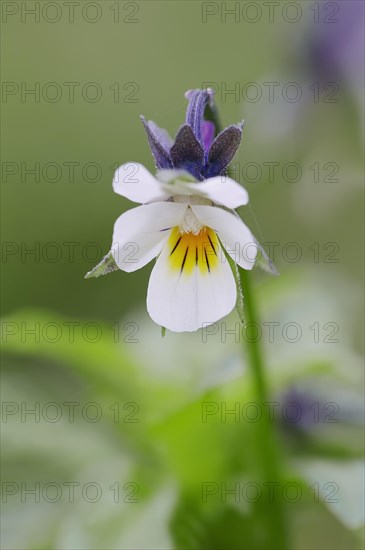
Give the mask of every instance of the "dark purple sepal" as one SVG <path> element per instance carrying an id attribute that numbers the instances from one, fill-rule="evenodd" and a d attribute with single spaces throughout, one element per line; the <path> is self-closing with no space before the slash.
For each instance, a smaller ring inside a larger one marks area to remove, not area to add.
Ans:
<path id="1" fill-rule="evenodd" d="M 211 97 L 211 93 L 206 90 L 195 89 L 197 90 L 191 90 L 186 93 L 185 96 L 189 101 L 186 113 L 186 124 L 190 126 L 195 136 L 199 143 L 203 146 L 202 127 L 205 108 Z"/>
<path id="2" fill-rule="evenodd" d="M 196 179 L 201 180 L 203 179 L 202 175 L 202 171 L 204 163 L 204 152 L 202 147 L 194 135 L 192 128 L 188 125 L 185 125 L 180 128 L 176 137 L 175 142 L 170 151 L 174 169 L 184 169 L 193 175 Z"/>
<path id="3" fill-rule="evenodd" d="M 152 121 L 148 121 L 141 115 L 141 119 L 145 129 L 152 154 L 153 154 L 157 169 L 173 169 L 173 164 L 170 154 L 171 140 L 166 131 L 160 128 Z"/>
<path id="4" fill-rule="evenodd" d="M 214 141 L 210 149 L 208 159 L 208 165 L 204 174 L 206 178 L 217 176 L 223 173 L 234 156 L 240 144 L 242 135 L 243 121 L 241 124 L 229 126 L 218 135 Z"/>

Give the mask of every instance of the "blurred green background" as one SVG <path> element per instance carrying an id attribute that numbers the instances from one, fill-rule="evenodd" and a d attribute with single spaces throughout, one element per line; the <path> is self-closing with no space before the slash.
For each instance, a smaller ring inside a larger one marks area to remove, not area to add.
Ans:
<path id="1" fill-rule="evenodd" d="M 270 518 L 280 499 L 291 549 L 363 548 L 363 374 L 361 363 L 363 329 L 363 2 L 277 2 L 275 9 L 262 2 L 202 2 L 195 1 L 81 2 L 2 2 L 1 62 L 2 66 L 2 206 L 3 482 L 3 549 L 109 549 L 113 548 L 250 549 L 278 548 L 270 537 Z M 268 325 L 260 325 L 272 402 L 279 403 L 275 420 L 283 483 L 291 483 L 300 496 L 276 495 L 271 502 L 246 494 L 247 482 L 262 488 L 255 447 L 260 422 L 250 421 L 243 408 L 256 400 L 244 356 L 246 332 L 225 335 L 224 330 L 236 330 L 238 319 L 234 313 L 212 334 L 162 335 L 144 311 L 150 266 L 131 274 L 120 272 L 86 282 L 83 277 L 109 250 L 114 220 L 132 204 L 112 192 L 112 175 L 118 164 L 137 160 L 153 171 L 154 165 L 139 117 L 141 113 L 174 135 L 185 117 L 185 91 L 208 84 L 216 89 L 216 104 L 226 125 L 245 119 L 244 139 L 232 165 L 238 180 L 249 189 L 251 203 L 239 213 L 270 253 L 281 275 L 277 279 L 257 270 L 253 276 L 262 323 L 278 323 L 274 338 L 269 337 Z M 284 414 L 286 403 L 300 404 L 301 418 L 293 422 Z M 300 327 L 298 341 L 286 331 L 288 322 Z M 212 414 L 203 422 L 207 403 L 214 403 Z M 238 410 L 240 416 L 222 414 L 224 408 Z M 224 487 L 238 489 L 239 494 L 224 494 Z M 74 419 L 67 403 L 76 403 Z M 73 500 L 67 488 L 76 482 Z M 325 421 L 333 410 L 336 422 Z M 212 494 L 203 498 L 208 482 Z M 84 488 L 92 482 L 89 496 Z"/>

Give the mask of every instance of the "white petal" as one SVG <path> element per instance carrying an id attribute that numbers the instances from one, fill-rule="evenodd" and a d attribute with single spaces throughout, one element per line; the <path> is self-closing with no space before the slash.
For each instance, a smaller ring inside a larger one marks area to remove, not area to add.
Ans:
<path id="1" fill-rule="evenodd" d="M 134 202 L 141 203 L 146 203 L 166 200 L 169 196 L 164 190 L 158 180 L 141 164 L 134 162 L 129 162 L 119 167 L 114 174 L 113 183 L 113 188 L 116 193 L 125 197 Z"/>
<path id="2" fill-rule="evenodd" d="M 159 254 L 173 227 L 177 226 L 182 223 L 186 211 L 187 205 L 168 202 L 157 202 L 150 204 L 144 205 L 131 209 L 120 216 L 115 223 L 114 227 L 112 251 L 115 260 L 119 268 L 125 271 L 130 272 L 140 269 Z"/>
<path id="3" fill-rule="evenodd" d="M 217 321 L 231 312 L 236 303 L 237 291 L 235 280 L 228 262 L 223 256 L 223 251 L 219 249 L 218 239 L 214 243 L 216 253 L 214 257 L 210 256 L 210 269 L 206 266 L 195 265 L 194 257 L 189 260 L 190 266 L 186 269 L 171 264 L 171 237 L 165 245 L 152 271 L 149 283 L 147 297 L 147 308 L 150 316 L 158 324 L 174 332 L 195 331 Z M 182 255 L 186 249 L 186 245 L 182 245 Z M 199 258 L 199 264 L 203 263 Z M 213 254 L 211 250 L 208 254 Z"/>
<path id="4" fill-rule="evenodd" d="M 204 182 L 197 184 L 199 190 L 199 194 L 209 199 L 213 202 L 224 206 L 230 209 L 234 209 L 240 206 L 248 204 L 249 198 L 247 190 L 241 185 L 229 177 L 218 176 L 213 178 L 208 179 Z"/>
<path id="5" fill-rule="evenodd" d="M 214 203 L 224 206 L 230 209 L 234 209 L 242 205 L 248 204 L 249 200 L 248 193 L 246 189 L 232 179 L 227 177 L 219 176 L 218 177 L 210 178 L 202 182 L 192 183 L 186 183 L 178 181 L 174 184 L 175 188 L 175 194 L 179 193 L 183 194 L 198 195 L 210 200 Z"/>
<path id="6" fill-rule="evenodd" d="M 184 170 L 180 169 L 162 169 L 157 171 L 156 175 L 156 179 L 164 184 L 174 184 L 176 180 L 184 182 L 196 182 L 196 179 L 188 172 Z"/>
<path id="7" fill-rule="evenodd" d="M 211 228 L 216 231 L 219 236 L 226 251 L 240 267 L 249 270 L 254 267 L 258 248 L 257 242 L 249 229 L 237 215 L 228 212 L 219 207 L 194 205 L 189 205 L 201 224 Z"/>

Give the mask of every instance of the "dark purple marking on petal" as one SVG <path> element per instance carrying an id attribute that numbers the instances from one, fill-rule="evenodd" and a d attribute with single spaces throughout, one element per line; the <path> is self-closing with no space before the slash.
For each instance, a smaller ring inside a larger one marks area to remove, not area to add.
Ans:
<path id="1" fill-rule="evenodd" d="M 243 123 L 242 124 L 229 126 L 218 135 L 214 141 L 211 147 L 208 158 L 208 165 L 204 174 L 207 178 L 216 176 L 222 174 L 234 156 L 241 142 Z"/>
<path id="2" fill-rule="evenodd" d="M 159 169 L 169 169 L 173 168 L 172 160 L 169 152 L 172 142 L 166 131 L 160 128 L 152 121 L 148 121 L 141 115 L 141 119 L 145 129 L 150 147 L 155 160 L 156 166 Z"/>
<path id="3" fill-rule="evenodd" d="M 193 175 L 196 179 L 201 180 L 203 179 L 201 172 L 204 164 L 204 152 L 202 147 L 195 137 L 192 129 L 189 125 L 185 125 L 180 128 L 176 138 L 175 142 L 170 151 L 174 169 L 184 169 Z"/>

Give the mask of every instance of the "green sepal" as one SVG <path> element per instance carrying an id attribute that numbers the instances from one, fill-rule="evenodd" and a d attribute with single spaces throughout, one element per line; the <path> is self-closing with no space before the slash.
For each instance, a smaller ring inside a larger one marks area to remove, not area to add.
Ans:
<path id="1" fill-rule="evenodd" d="M 118 267 L 113 257 L 112 252 L 109 252 L 102 260 L 101 262 L 85 275 L 85 279 L 94 278 L 104 275 L 108 274 L 118 269 Z"/>
<path id="2" fill-rule="evenodd" d="M 164 338 L 166 333 L 166 327 L 161 326 L 161 337 Z"/>
<path id="3" fill-rule="evenodd" d="M 278 277 L 279 273 L 274 264 L 269 257 L 262 246 L 256 241 L 258 248 L 257 256 L 256 258 L 255 267 L 259 267 L 265 272 Z"/>
<path id="4" fill-rule="evenodd" d="M 243 325 L 245 325 L 244 308 L 244 301 L 241 282 L 239 271 L 239 269 L 236 263 L 229 255 L 224 248 L 219 238 L 220 245 L 223 251 L 231 269 L 235 280 L 237 291 L 237 299 L 235 307 L 240 320 Z"/>

